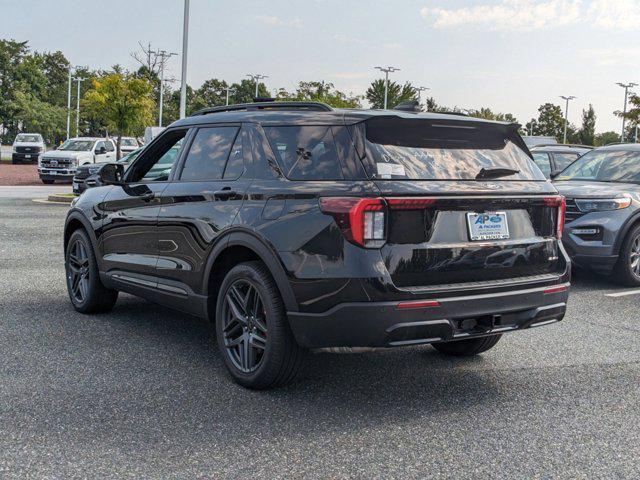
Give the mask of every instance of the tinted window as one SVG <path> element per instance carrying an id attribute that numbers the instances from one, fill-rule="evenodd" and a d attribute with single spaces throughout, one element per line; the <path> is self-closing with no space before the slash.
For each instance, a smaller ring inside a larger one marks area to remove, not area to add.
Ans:
<path id="1" fill-rule="evenodd" d="M 182 143 L 187 131 L 185 130 L 170 130 L 165 132 L 151 145 L 140 152 L 140 156 L 127 171 L 126 182 L 132 182 L 143 181 L 147 182 L 152 181 L 167 181 L 170 175 L 172 168 L 180 154 Z"/>
<path id="2" fill-rule="evenodd" d="M 549 178 L 551 171 L 549 158 L 548 153 L 532 152 L 534 161 L 539 168 L 545 176 L 545 177 Z"/>
<path id="3" fill-rule="evenodd" d="M 238 127 L 213 127 L 199 129 L 194 139 L 185 161 L 181 176 L 181 180 L 213 180 L 222 178 L 226 162 L 238 131 Z"/>
<path id="4" fill-rule="evenodd" d="M 308 126 L 302 127 L 287 126 L 283 127 L 265 127 L 264 129 L 279 163 L 288 178 L 294 180 L 343 180 L 343 176 L 331 127 L 327 126 Z"/>
<path id="5" fill-rule="evenodd" d="M 629 182 L 631 183 L 640 182 L 640 152 L 636 151 L 611 151 L 593 150 L 577 160 L 564 170 L 561 175 L 556 178 L 556 180 L 587 180 L 609 182 Z"/>
<path id="6" fill-rule="evenodd" d="M 563 170 L 577 159 L 579 156 L 578 154 L 566 153 L 554 153 L 554 157 L 557 170 Z"/>
<path id="7" fill-rule="evenodd" d="M 224 173 L 223 178 L 232 180 L 240 177 L 244 171 L 243 142 L 243 137 L 242 132 L 237 135 L 234 145 L 231 149 Z"/>

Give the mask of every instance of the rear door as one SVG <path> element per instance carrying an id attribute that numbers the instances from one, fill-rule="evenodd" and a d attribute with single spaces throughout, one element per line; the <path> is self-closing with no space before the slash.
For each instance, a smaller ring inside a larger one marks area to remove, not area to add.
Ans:
<path id="1" fill-rule="evenodd" d="M 170 289 L 175 293 L 190 294 L 201 286 L 203 272 L 209 253 L 218 239 L 234 223 L 252 178 L 245 157 L 246 134 L 239 124 L 200 126 L 192 135 L 192 139 L 182 162 L 176 172 L 176 177 L 162 194 L 158 220 L 159 252 L 157 271 L 161 283 L 160 288 Z"/>

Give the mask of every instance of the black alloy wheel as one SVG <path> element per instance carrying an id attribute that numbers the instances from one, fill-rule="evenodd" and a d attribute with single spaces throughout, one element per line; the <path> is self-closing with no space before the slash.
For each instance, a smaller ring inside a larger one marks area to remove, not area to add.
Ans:
<path id="1" fill-rule="evenodd" d="M 81 239 L 77 238 L 71 246 L 68 256 L 68 265 L 67 274 L 70 294 L 76 302 L 80 304 L 85 302 L 88 296 L 90 285 L 90 279 L 89 258 L 86 247 L 83 243 Z"/>

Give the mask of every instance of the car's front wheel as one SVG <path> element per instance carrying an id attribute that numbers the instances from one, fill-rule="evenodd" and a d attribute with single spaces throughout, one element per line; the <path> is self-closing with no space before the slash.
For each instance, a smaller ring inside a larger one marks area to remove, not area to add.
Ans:
<path id="1" fill-rule="evenodd" d="M 65 264 L 68 293 L 74 308 L 81 313 L 95 313 L 109 311 L 117 301 L 118 291 L 106 288 L 100 280 L 98 267 L 91 243 L 85 231 L 80 229 L 73 232 L 69 240 L 66 251 Z"/>
<path id="2" fill-rule="evenodd" d="M 431 344 L 433 347 L 440 352 L 448 355 L 459 356 L 471 356 L 480 354 L 492 348 L 497 344 L 501 337 L 501 334 L 483 337 L 438 343 Z"/>
<path id="3" fill-rule="evenodd" d="M 622 284 L 627 286 L 634 287 L 640 286 L 640 224 L 632 229 L 627 235 L 621 247 L 620 254 L 613 274 L 616 280 Z"/>
<path id="4" fill-rule="evenodd" d="M 218 296 L 216 310 L 216 335 L 219 348 L 225 364 L 235 381 L 245 387 L 255 389 L 267 389 L 283 386 L 292 382 L 296 377 L 302 366 L 306 350 L 298 346 L 289 327 L 280 293 L 269 272 L 261 262 L 252 261 L 237 265 L 228 272 L 222 283 Z"/>

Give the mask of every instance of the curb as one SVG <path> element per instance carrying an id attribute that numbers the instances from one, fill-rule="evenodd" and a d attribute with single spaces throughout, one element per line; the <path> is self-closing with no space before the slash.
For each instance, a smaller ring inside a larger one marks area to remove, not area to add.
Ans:
<path id="1" fill-rule="evenodd" d="M 70 204 L 73 199 L 76 198 L 75 196 L 71 197 L 70 196 L 56 195 L 49 195 L 47 199 L 48 201 L 52 202 L 65 203 Z"/>

